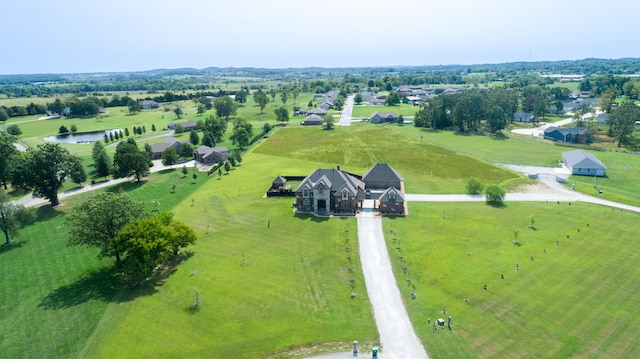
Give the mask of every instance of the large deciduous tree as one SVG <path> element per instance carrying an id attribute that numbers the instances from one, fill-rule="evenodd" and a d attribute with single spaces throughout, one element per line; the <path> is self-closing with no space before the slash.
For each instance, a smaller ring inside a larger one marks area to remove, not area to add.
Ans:
<path id="1" fill-rule="evenodd" d="M 138 149 L 136 142 L 132 139 L 128 139 L 127 141 L 121 142 L 117 145 L 114 160 L 114 177 L 119 178 L 134 176 L 138 182 L 142 179 L 140 178 L 149 174 L 149 159 L 147 153 Z"/>
<path id="2" fill-rule="evenodd" d="M 213 103 L 213 106 L 215 110 L 217 118 L 224 118 L 226 122 L 231 115 L 236 115 L 237 105 L 229 96 L 223 96 L 215 99 Z"/>
<path id="3" fill-rule="evenodd" d="M 259 90 L 254 93 L 254 101 L 259 105 L 261 113 L 263 113 L 263 111 L 269 100 L 266 93 L 265 93 L 261 90 Z"/>
<path id="4" fill-rule="evenodd" d="M 618 140 L 618 147 L 620 147 L 622 143 L 626 142 L 635 129 L 635 125 L 636 121 L 640 120 L 640 110 L 633 101 L 624 101 L 615 109 L 608 116 L 607 120 L 611 127 L 611 132 L 615 140 Z"/>
<path id="5" fill-rule="evenodd" d="M 289 120 L 289 112 L 285 107 L 281 107 L 274 110 L 274 111 L 277 121 L 286 122 Z"/>
<path id="6" fill-rule="evenodd" d="M 10 202 L 9 197 L 4 192 L 0 192 L 0 230 L 4 233 L 5 239 L 5 244 L 11 244 L 10 238 L 18 235 L 18 230 L 24 226 L 33 222 L 35 218 L 35 211 L 33 208 L 29 208 L 19 205 Z"/>
<path id="7" fill-rule="evenodd" d="M 162 164 L 165 166 L 171 166 L 177 163 L 179 157 L 174 148 L 173 147 L 169 147 L 163 152 L 162 157 Z"/>
<path id="8" fill-rule="evenodd" d="M 106 192 L 90 198 L 76 207 L 67 215 L 66 222 L 69 227 L 68 245 L 85 245 L 100 248 L 99 257 L 115 257 L 116 263 L 120 264 L 126 247 L 116 241 L 116 237 L 121 229 L 133 220 L 144 217 L 148 215 L 142 203 L 134 200 L 126 194 L 121 194 Z"/>
<path id="9" fill-rule="evenodd" d="M 0 132 L 0 181 L 2 181 L 4 188 L 7 189 L 7 182 L 10 178 L 12 165 L 11 163 L 13 158 L 18 154 L 18 150 L 14 145 L 15 137 L 4 132 Z"/>
<path id="10" fill-rule="evenodd" d="M 197 237 L 193 230 L 181 222 L 173 220 L 173 215 L 166 212 L 163 212 L 154 217 L 137 219 L 131 222 L 119 231 L 116 242 L 122 245 L 126 250 L 127 255 L 125 261 L 125 265 L 131 275 L 140 278 L 146 277 L 153 273 L 154 269 L 172 256 L 177 256 L 180 249 L 196 242 Z"/>
<path id="11" fill-rule="evenodd" d="M 58 191 L 64 182 L 67 176 L 78 171 L 77 167 L 74 166 L 79 160 L 58 144 L 46 143 L 38 146 L 36 150 L 29 151 L 23 156 L 14 157 L 16 167 L 12 175 L 12 183 L 15 183 L 18 187 L 29 188 L 33 188 L 35 193 L 40 196 L 49 200 L 52 206 L 59 205 Z"/>
<path id="12" fill-rule="evenodd" d="M 221 118 L 217 118 L 213 115 L 209 115 L 206 119 L 202 128 L 203 134 L 203 144 L 211 147 L 215 146 L 215 142 L 221 142 L 223 138 L 227 128 L 227 122 Z M 210 135 L 213 141 L 213 145 L 206 144 L 204 139 L 206 135 Z"/>
<path id="13" fill-rule="evenodd" d="M 551 100 L 553 104 L 556 108 L 556 114 L 562 113 L 564 108 L 564 104 L 569 98 L 571 92 L 568 88 L 562 87 L 555 87 L 550 90 Z"/>
<path id="14" fill-rule="evenodd" d="M 250 142 L 253 136 L 252 126 L 249 122 L 244 119 L 235 119 L 234 124 L 233 133 L 230 138 L 233 144 L 237 144 L 239 148 L 246 147 Z"/>

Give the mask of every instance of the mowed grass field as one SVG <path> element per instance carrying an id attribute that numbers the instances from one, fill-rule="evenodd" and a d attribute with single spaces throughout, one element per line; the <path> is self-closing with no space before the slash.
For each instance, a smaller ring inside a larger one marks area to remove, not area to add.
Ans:
<path id="1" fill-rule="evenodd" d="M 379 342 L 358 261 L 356 223 L 354 218 L 326 220 L 292 214 L 292 198 L 268 199 L 262 197 L 276 175 L 305 175 L 316 169 L 336 166 L 360 175 L 375 162 L 388 162 L 403 175 L 408 193 L 461 193 L 470 176 L 509 186 L 526 180 L 491 164 L 488 159 L 440 147 L 412 126 L 376 126 L 362 124 L 328 131 L 317 128 L 281 128 L 244 157 L 242 165 L 222 177 L 200 174 L 195 185 L 174 170 L 152 175 L 146 183 L 116 186 L 153 209 L 152 200 L 160 201 L 160 210 L 168 210 L 197 231 L 199 241 L 160 286 L 132 291 L 119 287 L 108 278 L 111 261 L 95 259 L 96 250 L 65 246 L 64 213 L 87 194 L 67 200 L 57 209 L 43 212 L 40 222 L 23 230 L 17 243 L 0 251 L 0 264 L 4 274 L 0 294 L 0 348 L 0 357 L 67 358 L 181 358 L 204 357 L 227 358 L 300 358 L 323 352 L 348 351 L 352 340 L 358 339 L 364 348 Z M 594 356 L 637 357 L 637 287 L 632 281 L 638 275 L 635 240 L 637 215 L 596 206 L 547 203 L 509 203 L 502 209 L 478 203 L 411 203 L 408 218 L 385 219 L 384 226 L 396 275 L 414 325 L 430 355 L 437 358 L 468 357 Z M 454 330 L 434 332 L 425 319 L 441 317 L 444 307 L 453 318 Z M 513 227 L 519 227 L 520 246 L 513 245 Z M 505 153 L 520 145 L 519 141 L 501 148 Z M 202 304 L 197 311 L 193 309 L 196 291 Z M 527 229 L 533 214 L 537 231 Z M 171 194 L 170 184 L 177 183 L 176 194 Z"/>
<path id="2" fill-rule="evenodd" d="M 434 145 L 415 136 L 408 136 L 394 129 L 401 126 L 377 126 L 366 123 L 362 123 L 346 127 L 337 127 L 333 130 L 328 131 L 318 127 L 296 128 L 285 128 L 279 130 L 253 152 L 286 158 L 292 158 L 323 163 L 323 168 L 331 168 L 339 164 L 345 170 L 358 174 L 362 174 L 376 163 L 389 163 L 404 177 L 406 193 L 466 193 L 465 187 L 469 177 L 477 177 L 488 183 L 497 183 L 507 185 L 524 182 L 520 176 L 467 155 Z"/>
<path id="3" fill-rule="evenodd" d="M 635 234 L 640 228 L 637 214 L 593 205 L 574 203 L 509 203 L 503 208 L 495 208 L 479 203 L 410 203 L 411 215 L 405 218 L 384 219 L 385 234 L 393 265 L 404 300 L 417 333 L 432 358 L 567 358 L 636 358 L 640 356 L 640 345 L 637 340 L 640 331 L 640 283 L 635 279 L 640 275 L 638 245 Z M 440 329 L 433 333 L 434 319 L 452 317 L 453 330 Z M 519 247 L 513 244 L 513 227 L 519 228 Z M 531 215 L 535 220 L 535 230 L 529 228 Z M 411 291 L 418 293 L 416 300 L 411 297 Z M 407 267 L 406 275 L 401 269 Z"/>
<path id="4" fill-rule="evenodd" d="M 65 211 L 83 198 L 77 196 L 54 211 L 53 219 L 42 221 L 24 230 L 16 244 L 1 253 L 4 273 L 1 298 L 1 333 L 2 358 L 29 357 L 35 358 L 214 357 L 224 358 L 289 357 L 344 349 L 355 336 L 372 346 L 378 339 L 359 264 L 355 219 L 335 220 L 320 220 L 306 216 L 295 217 L 291 210 L 291 199 L 267 199 L 262 196 L 280 170 L 297 173 L 301 163 L 294 161 L 276 166 L 276 162 L 257 155 L 248 157 L 243 164 L 228 175 L 207 177 L 201 173 L 195 185 L 190 178 L 181 179 L 179 170 L 155 174 L 144 184 L 122 184 L 109 190 L 121 190 L 144 202 L 151 211 L 154 198 L 160 202 L 160 210 L 170 210 L 197 231 L 199 243 L 191 248 L 183 260 L 161 286 L 132 290 L 118 287 L 110 278 L 108 268 L 113 261 L 95 259 L 96 250 L 78 247 L 66 247 L 66 229 L 62 226 Z M 198 310 L 193 310 L 196 290 L 202 303 Z M 176 193 L 172 195 L 170 185 L 177 183 Z M 345 252 L 345 247 L 354 248 L 350 253 Z"/>

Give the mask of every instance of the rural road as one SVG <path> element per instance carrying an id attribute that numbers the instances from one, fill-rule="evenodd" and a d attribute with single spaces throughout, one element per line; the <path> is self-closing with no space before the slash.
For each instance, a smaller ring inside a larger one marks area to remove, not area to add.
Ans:
<path id="1" fill-rule="evenodd" d="M 352 115 L 355 95 L 351 95 L 349 96 L 348 96 L 344 104 L 340 119 L 338 125 L 343 126 L 350 126 L 351 121 L 352 119 Z"/>

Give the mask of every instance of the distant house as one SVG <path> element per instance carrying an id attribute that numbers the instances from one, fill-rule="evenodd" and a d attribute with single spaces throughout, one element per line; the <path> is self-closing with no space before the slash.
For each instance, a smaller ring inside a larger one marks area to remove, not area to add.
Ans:
<path id="1" fill-rule="evenodd" d="M 404 209 L 405 201 L 404 196 L 401 191 L 393 187 L 389 187 L 383 192 L 378 199 L 378 209 L 381 214 L 405 214 L 405 207 Z"/>
<path id="2" fill-rule="evenodd" d="M 170 130 L 174 130 L 176 126 L 176 123 L 175 122 L 171 122 L 167 124 L 167 128 Z"/>
<path id="3" fill-rule="evenodd" d="M 605 176 L 606 168 L 603 163 L 592 154 L 588 152 L 580 150 L 571 151 L 562 153 L 562 159 L 568 169 L 575 175 L 598 176 Z"/>
<path id="4" fill-rule="evenodd" d="M 561 128 L 552 126 L 544 130 L 544 138 L 555 141 L 564 142 L 585 142 L 585 135 L 587 131 L 587 127 Z"/>
<path id="5" fill-rule="evenodd" d="M 323 124 L 323 120 L 320 116 L 316 115 L 308 115 L 302 122 L 301 120 L 301 125 L 306 126 L 321 125 Z"/>
<path id="6" fill-rule="evenodd" d="M 319 107 L 324 110 L 328 111 L 328 110 L 333 108 L 333 103 L 331 102 L 322 102 Z"/>
<path id="7" fill-rule="evenodd" d="M 151 145 L 153 159 L 161 159 L 163 154 L 169 147 L 173 147 L 178 154 L 181 144 L 181 142 L 176 139 L 172 137 L 167 137 L 163 142 L 157 143 Z"/>
<path id="8" fill-rule="evenodd" d="M 369 105 L 376 106 L 380 105 L 384 105 L 385 103 L 385 99 L 379 98 L 374 98 L 368 101 Z"/>
<path id="9" fill-rule="evenodd" d="M 307 115 L 311 115 L 324 116 L 327 114 L 327 110 L 319 108 L 314 108 L 314 109 L 307 111 Z"/>
<path id="10" fill-rule="evenodd" d="M 367 188 L 374 189 L 385 189 L 390 187 L 394 187 L 401 190 L 401 183 L 402 179 L 399 173 L 389 165 L 385 163 L 378 163 L 372 167 L 363 175 L 362 179 L 365 183 Z"/>
<path id="11" fill-rule="evenodd" d="M 150 100 L 143 100 L 138 102 L 141 108 L 144 109 L 151 109 L 158 108 L 159 106 L 159 105 L 156 101 Z"/>
<path id="12" fill-rule="evenodd" d="M 208 146 L 203 146 L 198 147 L 194 152 L 194 159 L 198 162 L 205 164 L 213 164 L 226 161 L 227 160 L 228 150 L 225 146 L 216 147 L 212 148 Z"/>
<path id="13" fill-rule="evenodd" d="M 194 130 L 197 128 L 197 124 L 196 122 L 192 120 L 187 120 L 189 121 L 182 122 L 181 124 L 185 131 L 189 131 Z"/>
<path id="14" fill-rule="evenodd" d="M 362 91 L 361 93 L 360 91 L 361 98 L 362 96 L 363 101 L 370 101 L 370 100 L 375 98 L 375 93 L 370 91 Z"/>
<path id="15" fill-rule="evenodd" d="M 410 104 L 417 105 L 423 102 L 424 101 L 422 97 L 410 95 L 411 96 L 406 96 L 402 98 L 402 103 L 406 104 Z"/>
<path id="16" fill-rule="evenodd" d="M 517 111 L 513 116 L 513 121 L 518 122 L 533 122 L 534 118 L 533 114 L 529 112 L 521 111 Z"/>
<path id="17" fill-rule="evenodd" d="M 393 122 L 397 122 L 399 118 L 399 117 L 396 113 L 392 112 L 377 112 L 377 111 L 372 114 L 370 118 L 370 122 L 375 123 Z"/>

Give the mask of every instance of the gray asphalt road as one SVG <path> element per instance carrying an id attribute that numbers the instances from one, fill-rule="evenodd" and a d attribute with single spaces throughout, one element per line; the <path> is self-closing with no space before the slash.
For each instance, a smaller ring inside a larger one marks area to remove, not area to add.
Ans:
<path id="1" fill-rule="evenodd" d="M 343 126 L 350 126 L 351 121 L 355 95 L 351 95 L 349 96 L 348 96 L 344 104 L 340 119 L 338 125 Z"/>

